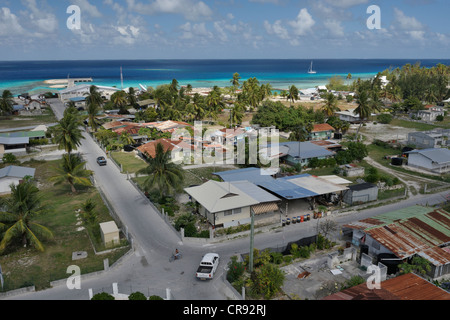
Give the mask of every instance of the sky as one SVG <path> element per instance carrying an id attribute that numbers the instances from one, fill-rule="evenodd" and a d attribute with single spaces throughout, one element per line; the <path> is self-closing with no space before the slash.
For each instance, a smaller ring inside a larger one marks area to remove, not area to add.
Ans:
<path id="1" fill-rule="evenodd" d="M 365 59 L 419 58 L 450 59 L 450 20 L 448 16 L 450 1 L 446 0 L 246 0 L 53 0 L 0 0 L 0 60 L 84 60 L 107 59 L 336 59 L 352 58 Z M 67 10 L 74 5 L 80 11 Z"/>

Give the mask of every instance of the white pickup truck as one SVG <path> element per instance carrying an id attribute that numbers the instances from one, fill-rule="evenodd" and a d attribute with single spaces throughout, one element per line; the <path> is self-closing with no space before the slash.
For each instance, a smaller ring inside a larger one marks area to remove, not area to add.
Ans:
<path id="1" fill-rule="evenodd" d="M 219 255 L 215 253 L 209 253 L 204 255 L 201 261 L 196 273 L 196 277 L 201 280 L 212 279 L 214 276 L 215 271 L 216 271 L 219 264 Z"/>

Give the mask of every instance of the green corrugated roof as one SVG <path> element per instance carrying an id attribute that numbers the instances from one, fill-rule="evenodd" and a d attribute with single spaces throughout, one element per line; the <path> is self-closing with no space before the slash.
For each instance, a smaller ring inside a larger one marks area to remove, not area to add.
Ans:
<path id="1" fill-rule="evenodd" d="M 416 206 L 412 206 L 385 213 L 376 216 L 372 218 L 381 221 L 380 225 L 375 226 L 372 228 L 377 228 L 381 225 L 385 224 L 386 225 L 390 224 L 398 220 L 404 220 L 415 217 L 420 219 L 424 218 L 426 213 L 427 214 L 437 209 L 430 207 Z M 372 229 L 371 227 L 366 230 Z"/>
<path id="2" fill-rule="evenodd" d="M 20 132 L 1 133 L 0 135 L 1 137 L 16 138 L 21 137 L 36 138 L 45 137 L 45 131 L 18 131 Z"/>

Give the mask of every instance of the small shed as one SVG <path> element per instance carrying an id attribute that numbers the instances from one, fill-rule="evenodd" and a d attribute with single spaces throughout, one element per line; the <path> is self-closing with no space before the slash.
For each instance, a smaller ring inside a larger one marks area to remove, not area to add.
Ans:
<path id="1" fill-rule="evenodd" d="M 363 183 L 359 184 L 348 186 L 348 190 L 344 191 L 343 198 L 344 202 L 350 205 L 354 205 L 362 203 L 368 203 L 366 202 L 376 201 L 378 197 L 378 188 L 376 185 L 369 183 Z"/>
<path id="2" fill-rule="evenodd" d="M 111 246 L 118 244 L 120 239 L 119 234 L 119 230 L 115 222 L 113 221 L 109 221 L 111 222 L 100 223 L 100 228 L 102 240 L 106 247 Z"/>

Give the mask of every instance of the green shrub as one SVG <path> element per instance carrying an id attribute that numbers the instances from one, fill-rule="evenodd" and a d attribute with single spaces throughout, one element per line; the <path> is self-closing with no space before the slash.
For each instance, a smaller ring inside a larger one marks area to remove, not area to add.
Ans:
<path id="1" fill-rule="evenodd" d="M 161 297 L 156 295 L 153 295 L 149 297 L 149 300 L 155 300 L 153 301 L 160 300 L 165 300 Z"/>
<path id="2" fill-rule="evenodd" d="M 283 261 L 283 255 L 281 253 L 277 252 L 272 252 L 271 255 L 271 262 L 278 265 L 279 263 L 280 265 Z"/>
<path id="3" fill-rule="evenodd" d="M 227 274 L 227 280 L 231 283 L 235 282 L 236 281 L 243 275 L 245 271 L 245 267 L 243 262 L 237 262 L 237 257 L 233 255 L 229 264 L 229 268 Z"/>
<path id="4" fill-rule="evenodd" d="M 254 272 L 252 272 L 249 282 L 251 293 L 253 295 L 259 296 L 262 295 L 266 299 L 271 299 L 275 294 L 279 292 L 283 284 L 285 277 L 283 271 L 276 266 L 272 264 L 266 264 L 259 267 L 260 268 L 256 268 Z"/>
<path id="5" fill-rule="evenodd" d="M 115 300 L 114 296 L 111 295 L 105 292 L 100 293 L 96 294 L 92 297 L 91 301 L 92 300 Z"/>
<path id="6" fill-rule="evenodd" d="M 378 122 L 379 122 L 383 124 L 387 124 L 391 123 L 392 119 L 393 121 L 393 116 L 390 114 L 381 114 L 377 116 L 377 118 Z"/>
<path id="7" fill-rule="evenodd" d="M 130 294 L 128 298 L 130 300 L 147 300 L 146 296 L 143 293 L 139 292 L 135 292 L 131 294 Z"/>
<path id="8" fill-rule="evenodd" d="M 287 255 L 283 256 L 283 261 L 287 264 L 291 263 L 293 259 L 294 258 L 290 255 Z"/>
<path id="9" fill-rule="evenodd" d="M 197 228 L 196 228 L 194 223 L 192 222 L 191 222 L 187 224 L 184 229 L 184 233 L 186 237 L 195 237 L 197 234 Z"/>

